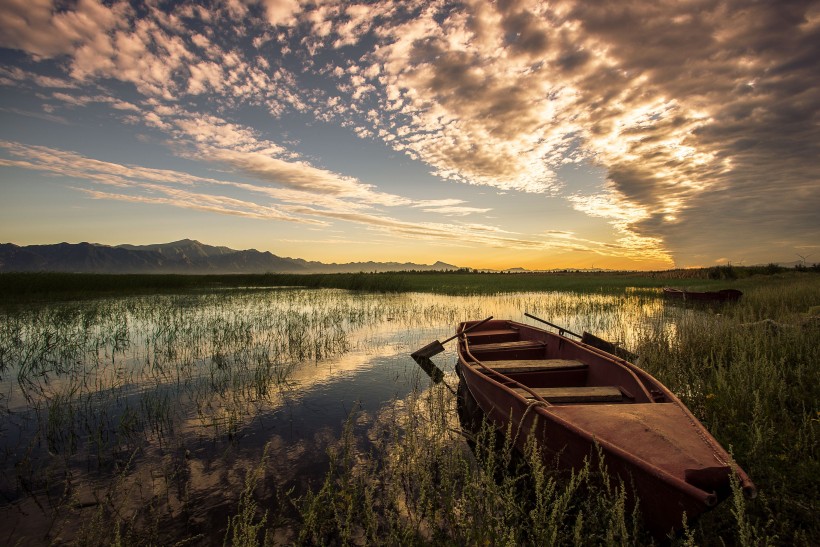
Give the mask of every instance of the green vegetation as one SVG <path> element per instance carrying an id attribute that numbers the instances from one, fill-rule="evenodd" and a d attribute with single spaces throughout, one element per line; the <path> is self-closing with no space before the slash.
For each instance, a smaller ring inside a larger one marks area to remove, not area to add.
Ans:
<path id="1" fill-rule="evenodd" d="M 35 528 L 9 527 L 8 543 L 64 541 L 82 544 L 166 544 L 215 540 L 229 545 L 276 544 L 647 544 L 652 542 L 625 501 L 630 486 L 609 478 L 598 458 L 573 475 L 543 464 L 534 445 L 522 456 L 511 451 L 510 432 L 499 440 L 486 426 L 464 431 L 458 417 L 451 352 L 435 357 L 447 374 L 444 383 L 432 385 L 406 354 L 451 330 L 458 321 L 491 315 L 518 319 L 525 310 L 578 332 L 586 330 L 622 344 L 642 356 L 638 363 L 677 393 L 756 482 L 761 495 L 748 501 L 738 492 L 686 528 L 672 545 L 820 545 L 820 406 L 820 275 L 793 270 L 737 275 L 731 279 L 653 277 L 649 274 L 549 274 L 411 273 L 313 277 L 320 281 L 400 279 L 415 293 L 290 289 L 218 290 L 193 277 L 160 276 L 179 288 L 134 276 L 139 296 L 114 296 L 129 276 L 67 276 L 77 282 L 54 303 L 47 301 L 64 276 L 53 274 L 51 289 L 33 291 L 0 309 L 0 459 L 3 520 L 25 513 Z M 338 436 L 316 431 L 323 444 L 302 444 L 291 457 L 278 430 L 262 425 L 268 417 L 297 404 L 300 396 L 345 374 L 340 364 L 348 357 L 367 386 L 380 371 L 355 367 L 379 353 L 390 358 L 367 367 L 395 367 L 386 373 L 414 384 L 384 407 L 344 411 L 349 421 Z M 745 293 L 739 303 L 711 307 L 664 302 L 655 287 L 667 284 L 695 288 L 739 287 Z M 295 477 L 299 462 L 324 449 L 328 457 L 308 480 Z M 259 276 L 233 277 L 221 287 L 251 288 Z M 68 294 L 100 296 L 100 288 L 112 291 L 107 297 L 68 301 Z M 5 292 L 21 278 L 0 276 Z M 273 275 L 271 285 L 292 285 Z M 468 295 L 420 294 L 429 290 Z M 546 292 L 550 286 L 577 292 Z"/>
<path id="2" fill-rule="evenodd" d="M 769 284 L 748 287 L 740 303 L 704 313 L 691 313 L 675 319 L 676 330 L 654 329 L 643 334 L 634 349 L 642 356 L 639 365 L 660 379 L 681 398 L 723 444 L 733 450 L 734 455 L 760 488 L 761 496 L 749 504 L 750 516 L 738 532 L 740 538 L 754 536 L 755 540 L 741 542 L 747 544 L 817 545 L 820 540 L 820 528 L 815 517 L 820 507 L 820 445 L 817 440 L 820 429 L 820 318 L 816 305 L 820 300 L 820 280 L 812 277 L 803 279 L 777 279 Z M 733 527 L 729 514 L 717 512 L 703 519 L 702 526 L 717 534 Z M 658 318 L 667 324 L 671 318 Z"/>
<path id="3" fill-rule="evenodd" d="M 85 274 L 45 272 L 41 273 L 0 273 L 0 295 L 6 302 L 25 302 L 31 300 L 47 301 L 141 294 L 175 294 L 183 292 L 211 291 L 222 289 L 239 289 L 280 287 L 333 288 L 377 292 L 402 292 L 410 290 L 403 274 L 388 273 L 382 274 L 318 274 L 308 275 L 284 274 L 187 275 L 169 274 Z"/>
<path id="4" fill-rule="evenodd" d="M 472 294 L 494 294 L 506 292 L 560 291 L 620 293 L 627 289 L 652 290 L 667 286 L 683 287 L 695 290 L 714 290 L 736 285 L 738 281 L 746 282 L 781 276 L 820 274 L 820 265 L 790 269 L 773 265 L 759 267 L 719 266 L 709 268 L 650 272 L 582 272 L 570 271 L 542 273 L 487 273 L 466 269 L 449 272 L 399 272 L 336 274 L 275 274 L 193 275 L 161 274 L 81 274 L 48 272 L 42 273 L 0 273 L 0 298 L 6 301 L 73 299 L 106 295 L 147 294 L 164 294 L 204 290 L 279 287 L 330 288 L 376 292 L 428 292 L 453 295 Z"/>
<path id="5" fill-rule="evenodd" d="M 309 545 L 348 544 L 379 545 L 551 545 L 567 543 L 633 545 L 652 541 L 640 527 L 639 513 L 630 511 L 626 502 L 627 484 L 611 480 L 600 457 L 574 473 L 565 473 L 544 465 L 539 448 L 530 443 L 524 455 L 514 452 L 512 429 L 500 436 L 486 423 L 464 433 L 470 440 L 473 451 L 468 451 L 453 419 L 456 409 L 443 390 L 426 391 L 387 411 L 390 417 L 377 431 L 379 440 L 367 455 L 360 452 L 348 427 L 339 444 L 330 449 L 331 467 L 318 489 L 294 501 L 299 511 L 298 543 Z"/>
<path id="6" fill-rule="evenodd" d="M 719 308 L 664 307 L 633 336 L 634 349 L 642 355 L 640 364 L 674 389 L 759 485 L 759 497 L 746 501 L 736 483 L 726 502 L 683 530 L 672 545 L 817 545 L 820 541 L 820 527 L 815 516 L 820 510 L 820 406 L 820 320 L 815 303 L 820 302 L 820 280 L 815 278 L 775 278 L 769 286 L 751 285 L 741 304 Z M 625 509 L 623 495 L 628 486 L 612 483 L 594 464 L 569 477 L 549 471 L 531 451 L 524 466 L 510 467 L 509 435 L 499 451 L 483 430 L 472 458 L 465 457 L 452 440 L 452 428 L 441 388 L 427 399 L 409 403 L 403 434 L 386 451 L 366 460 L 373 467 L 363 471 L 338 463 L 319 490 L 304 499 L 307 513 L 300 538 L 313 545 L 336 541 L 366 543 L 384 538 L 391 544 L 526 544 L 627 545 L 652 543 L 637 523 L 639 518 Z M 348 513 L 341 512 L 351 498 L 368 500 Z"/>
<path id="7" fill-rule="evenodd" d="M 542 273 L 482 273 L 478 272 L 418 273 L 404 275 L 404 282 L 407 290 L 443 294 L 492 294 L 509 292 L 569 291 L 582 293 L 622 294 L 625 290 L 636 291 L 645 291 L 650 294 L 656 293 L 658 289 L 668 286 L 684 287 L 695 290 L 716 290 L 737 285 L 737 277 L 729 284 L 725 278 L 712 278 L 707 270 L 674 270 L 663 272 L 564 272 Z M 759 278 L 760 274 L 742 275 L 743 282 Z"/>

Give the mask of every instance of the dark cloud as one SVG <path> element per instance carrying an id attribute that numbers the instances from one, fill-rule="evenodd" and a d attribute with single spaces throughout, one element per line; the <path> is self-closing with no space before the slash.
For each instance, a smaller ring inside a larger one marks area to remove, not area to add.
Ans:
<path id="1" fill-rule="evenodd" d="M 526 10 L 522 10 L 504 16 L 501 25 L 504 32 L 505 43 L 515 54 L 526 54 L 530 56 L 543 55 L 549 48 L 548 34 L 541 27 L 538 22 L 538 17 Z"/>
<path id="2" fill-rule="evenodd" d="M 611 188 L 621 199 L 649 211 L 649 216 L 631 225 L 639 234 L 660 237 L 682 265 L 698 263 L 711 256 L 743 255 L 750 261 L 765 260 L 785 245 L 795 246 L 820 237 L 820 222 L 815 212 L 820 209 L 820 85 L 820 23 L 815 2 L 656 2 L 578 3 L 570 14 L 591 38 L 607 44 L 618 66 L 628 74 L 626 84 L 633 87 L 638 76 L 645 94 L 672 98 L 676 117 L 661 115 L 619 133 L 633 139 L 627 149 L 635 160 L 608 165 Z M 593 75 L 585 80 L 584 90 L 599 112 L 592 116 L 602 134 L 612 128 L 606 112 L 617 102 L 628 108 L 630 100 L 612 93 L 611 83 Z M 687 147 L 693 154 L 685 158 L 676 158 L 674 147 Z M 691 126 L 677 142 L 668 138 L 680 127 Z M 679 200 L 673 211 L 663 211 L 669 200 Z M 600 89 L 606 99 L 594 100 Z"/>
<path id="3" fill-rule="evenodd" d="M 35 59 L 56 58 L 66 69 L 59 79 L 64 106 L 83 100 L 70 87 L 105 79 L 129 83 L 152 108 L 144 108 L 142 124 L 219 149 L 214 156 L 250 176 L 296 190 L 391 203 L 402 201 L 355 181 L 293 160 L 280 151 L 248 149 L 254 142 L 229 123 L 209 124 L 181 118 L 176 105 L 196 99 L 225 116 L 247 104 L 266 109 L 273 116 L 311 112 L 321 122 L 336 121 L 422 161 L 443 179 L 554 196 L 559 191 L 579 211 L 609 220 L 619 237 L 609 248 L 657 259 L 673 255 L 680 266 L 707 263 L 736 254 L 750 262 L 770 260 L 819 240 L 820 174 L 820 7 L 816 1 L 678 0 L 539 1 L 535 0 L 369 2 L 365 5 L 336 1 L 272 0 L 215 4 L 208 10 L 166 4 L 136 13 L 128 3 L 83 1 L 70 9 L 53 10 L 48 2 L 26 3 L 14 0 L 1 7 L 0 46 L 23 50 Z M 607 186 L 582 197 L 556 175 L 562 165 L 581 159 L 607 170 Z M 11 86 L 39 76 L 3 67 L 0 78 Z"/>

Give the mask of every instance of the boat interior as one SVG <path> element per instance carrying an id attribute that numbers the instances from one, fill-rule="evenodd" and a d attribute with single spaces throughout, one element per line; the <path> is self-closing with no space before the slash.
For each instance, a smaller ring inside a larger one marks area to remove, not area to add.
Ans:
<path id="1" fill-rule="evenodd" d="M 483 395 L 481 399 L 504 418 L 511 412 L 507 399 L 493 396 L 497 383 L 526 400 L 541 402 L 548 406 L 551 417 L 631 455 L 638 461 L 663 470 L 669 476 L 707 492 L 725 492 L 728 484 L 729 458 L 672 394 L 648 373 L 616 356 L 556 333 L 513 321 L 493 320 L 466 332 L 473 322 L 460 325 L 459 361 L 468 367 L 472 385 Z M 754 485 L 745 476 L 743 489 L 754 495 Z M 476 382 L 484 377 L 489 382 Z"/>
<path id="2" fill-rule="evenodd" d="M 557 334 L 511 321 L 492 321 L 479 330 L 466 332 L 462 341 L 462 354 L 477 370 L 528 399 L 535 399 L 558 405 L 573 404 L 653 403 L 666 401 L 666 396 L 651 377 L 624 364 L 622 360 L 599 350 L 575 343 Z"/>

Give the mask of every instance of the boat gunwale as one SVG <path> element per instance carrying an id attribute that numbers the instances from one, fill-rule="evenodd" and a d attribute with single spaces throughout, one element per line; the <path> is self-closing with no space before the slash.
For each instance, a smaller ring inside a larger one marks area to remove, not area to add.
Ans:
<path id="1" fill-rule="evenodd" d="M 563 342 L 568 342 L 591 352 L 624 369 L 636 382 L 650 403 L 657 403 L 639 375 L 643 375 L 654 384 L 662 388 L 663 394 L 676 402 L 680 406 L 685 406 L 660 382 L 647 372 L 626 360 L 596 347 L 582 342 L 573 340 L 560 333 L 555 333 L 539 327 L 510 320 L 506 320 L 507 324 L 513 324 L 519 327 L 528 327 L 544 333 L 549 336 L 556 337 Z M 511 382 L 518 384 L 534 395 L 528 388 L 516 380 L 512 379 L 485 365 L 470 352 L 469 356 L 483 367 Z M 459 335 L 463 334 L 466 323 L 460 323 Z M 538 397 L 547 404 L 552 404 Z"/>
<path id="2" fill-rule="evenodd" d="M 707 492 L 681 479 L 645 460 L 591 433 L 549 410 L 556 407 L 545 401 L 535 393 L 537 400 L 529 402 L 522 396 L 489 376 L 482 375 L 482 381 L 490 382 L 503 389 L 505 393 L 513 397 L 526 408 L 533 408 L 536 412 L 592 445 L 597 444 L 604 450 L 625 461 L 630 465 L 641 469 L 662 481 L 682 491 L 703 503 L 708 507 L 716 505 L 718 500 L 716 494 Z M 476 367 L 464 361 L 463 364 L 475 371 Z M 523 416 L 517 428 L 520 429 L 523 425 Z M 468 356 L 475 359 L 475 357 L 467 351 Z M 467 382 L 468 390 L 472 385 Z M 520 382 L 511 380 L 520 386 Z M 480 361 L 476 361 L 487 369 Z M 529 388 L 522 385 L 529 392 Z"/>
<path id="3" fill-rule="evenodd" d="M 647 389 L 641 376 L 654 384 L 669 401 L 675 404 L 680 408 L 704 441 L 710 448 L 717 459 L 732 467 L 739 479 L 742 490 L 751 500 L 757 496 L 757 489 L 749 476 L 737 464 L 733 463 L 733 458 L 720 444 L 682 401 L 661 382 L 648 372 L 627 360 L 585 343 L 571 339 L 560 333 L 555 333 L 534 325 L 530 325 L 511 320 L 506 320 L 508 324 L 513 324 L 528 327 L 556 337 L 560 339 L 592 352 L 601 357 L 628 370 L 638 382 L 652 403 L 657 403 Z M 462 334 L 467 322 L 463 322 L 456 331 Z M 479 361 L 471 353 L 470 358 Z M 520 382 L 504 377 L 520 385 Z"/>
<path id="4" fill-rule="evenodd" d="M 718 503 L 717 495 L 706 491 L 692 484 L 616 445 L 589 432 L 550 410 L 557 407 L 541 397 L 527 386 L 487 366 L 470 352 L 466 337 L 459 336 L 458 352 L 459 362 L 476 374 L 476 380 L 487 382 L 511 396 L 527 409 L 533 407 L 536 412 L 591 444 L 596 443 L 606 450 L 629 464 L 641 469 L 703 503 L 708 507 L 712 507 Z M 507 322 L 529 327 L 568 342 L 607 360 L 612 364 L 624 368 L 634 377 L 647 393 L 646 386 L 638 376 L 641 375 L 652 381 L 669 400 L 664 404 L 673 404 L 680 409 L 704 442 L 718 459 L 731 467 L 738 478 L 745 494 L 752 498 L 756 496 L 756 489 L 750 479 L 684 404 L 663 384 L 655 379 L 652 375 L 630 362 L 599 349 L 538 327 L 509 320 Z M 482 374 L 478 376 L 478 367 L 464 358 L 464 355 L 484 369 L 492 371 L 494 375 L 523 388 L 527 392 L 534 396 L 535 401 L 528 401 L 520 394 L 498 381 L 490 375 Z M 639 404 L 660 404 L 649 395 L 650 402 Z M 466 324 L 464 321 L 457 332 L 461 335 Z M 525 414 L 518 425 L 519 429 L 522 427 Z M 468 390 L 471 386 L 471 382 L 467 382 Z"/>

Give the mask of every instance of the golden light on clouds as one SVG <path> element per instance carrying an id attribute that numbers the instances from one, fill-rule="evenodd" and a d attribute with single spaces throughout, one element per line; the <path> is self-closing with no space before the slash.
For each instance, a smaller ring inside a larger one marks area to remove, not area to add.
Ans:
<path id="1" fill-rule="evenodd" d="M 432 245 L 412 248 L 429 260 L 441 258 L 441 242 L 470 247 L 477 267 L 495 244 L 518 249 L 519 263 L 562 261 L 561 252 L 593 253 L 634 268 L 694 264 L 739 253 L 747 261 L 770 261 L 787 246 L 797 249 L 819 240 L 817 174 L 820 170 L 818 8 L 804 4 L 712 1 L 695 5 L 669 0 L 655 2 L 425 1 L 396 2 L 284 1 L 168 4 L 138 11 L 130 3 L 83 0 L 58 10 L 49 1 L 0 5 L 0 83 L 6 91 L 2 113 L 10 129 L 23 120 L 37 120 L 25 137 L 4 131 L 0 162 L 5 168 L 64 177 L 79 197 L 197 209 L 211 214 L 269 219 L 270 251 L 277 252 L 276 241 L 298 240 L 291 225 L 308 224 L 347 233 L 352 242 L 365 230 L 399 241 L 420 237 Z M 86 147 L 48 130 L 48 123 L 85 130 Z M 132 159 L 108 152 L 108 135 L 134 150 Z M 739 249 L 737 233 L 754 232 L 757 245 Z M 550 230 L 572 234 L 574 252 L 566 249 Z M 347 247 L 357 260 L 367 258 L 366 245 Z M 35 205 L 23 198 L 12 210 Z M 238 224 L 232 238 L 242 247 Z M 552 221 L 537 213 L 536 200 Z M 312 258 L 322 253 L 311 243 Z"/>

